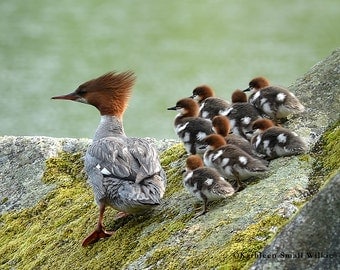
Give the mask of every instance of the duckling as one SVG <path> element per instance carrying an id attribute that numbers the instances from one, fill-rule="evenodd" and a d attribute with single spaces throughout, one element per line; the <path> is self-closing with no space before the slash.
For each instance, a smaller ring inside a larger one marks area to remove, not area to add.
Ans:
<path id="1" fill-rule="evenodd" d="M 204 167 L 203 161 L 199 155 L 190 155 L 186 161 L 186 171 L 184 175 L 183 182 L 185 187 L 192 195 L 196 197 L 203 202 L 203 210 L 194 216 L 197 217 L 203 215 L 208 211 L 207 205 L 209 201 L 217 200 L 232 196 L 235 191 L 231 184 L 224 179 L 214 168 Z"/>
<path id="2" fill-rule="evenodd" d="M 242 90 L 238 89 L 236 89 L 232 94 L 231 98 L 232 102 L 232 104 L 239 103 L 244 103 L 248 102 L 248 100 L 247 96 Z"/>
<path id="3" fill-rule="evenodd" d="M 251 104 L 247 102 L 247 97 L 245 93 L 241 90 L 237 89 L 232 94 L 232 104 L 230 108 L 226 110 L 221 112 L 221 115 L 228 117 L 230 124 L 230 129 L 233 134 L 239 135 L 248 140 L 250 140 L 251 136 L 249 133 L 252 129 L 252 122 L 258 119 L 262 118 L 259 112 L 256 107 Z"/>
<path id="4" fill-rule="evenodd" d="M 256 77 L 249 82 L 249 87 L 243 91 L 252 91 L 252 93 L 249 97 L 249 102 L 255 106 L 259 110 L 264 114 L 272 118 L 275 123 L 278 123 L 278 119 L 282 122 L 289 114 L 296 114 L 304 112 L 305 108 L 294 94 L 288 90 L 282 87 L 276 86 L 271 86 L 267 78 L 263 77 Z"/>
<path id="5" fill-rule="evenodd" d="M 230 107 L 230 106 L 229 102 L 215 96 L 213 89 L 207 85 L 202 85 L 195 88 L 191 97 L 192 98 L 200 104 L 199 116 L 203 118 L 212 120 L 213 117 L 220 114 L 221 111 L 224 111 Z"/>
<path id="6" fill-rule="evenodd" d="M 254 151 L 261 155 L 265 158 L 269 160 L 277 158 L 283 156 L 287 156 L 303 154 L 307 151 L 307 147 L 305 143 L 296 133 L 289 130 L 285 128 L 275 126 L 271 120 L 267 119 L 259 119 L 253 123 L 254 134 L 251 140 L 251 143 Z"/>
<path id="7" fill-rule="evenodd" d="M 234 134 L 230 134 L 230 122 L 228 118 L 224 116 L 215 116 L 212 121 L 213 129 L 215 132 L 225 138 L 227 144 L 234 145 L 238 147 L 245 152 L 253 157 L 253 158 L 258 159 L 265 165 L 267 166 L 269 164 L 268 161 L 263 159 L 257 155 L 255 151 L 254 152 L 250 142 L 241 136 Z"/>
<path id="8" fill-rule="evenodd" d="M 179 112 L 174 121 L 175 132 L 183 143 L 188 154 L 199 154 L 203 155 L 205 149 L 205 145 L 202 140 L 208 135 L 213 133 L 211 121 L 198 117 L 199 107 L 197 103 L 193 99 L 189 98 L 185 98 L 178 101 L 174 107 L 169 107 L 168 110 L 175 110 Z"/>
<path id="9" fill-rule="evenodd" d="M 93 189 L 95 201 L 99 207 L 99 216 L 96 228 L 89 236 L 84 239 L 82 245 L 87 246 L 103 238 L 111 236 L 114 232 L 105 230 L 103 223 L 105 208 L 110 206 L 121 212 L 119 215 L 143 213 L 160 204 L 166 188 L 166 177 L 161 165 L 156 148 L 148 140 L 141 138 L 130 138 L 125 135 L 123 125 L 123 117 L 135 80 L 134 72 L 128 71 L 122 73 L 110 72 L 82 84 L 72 93 L 66 95 L 51 97 L 55 99 L 70 100 L 95 106 L 100 111 L 101 119 L 92 142 L 85 155 L 85 170 L 88 177 L 88 182 Z"/>
<path id="10" fill-rule="evenodd" d="M 203 157 L 204 159 L 204 163 L 206 166 L 215 168 L 219 171 L 221 175 L 228 179 L 236 180 L 236 186 L 235 191 L 239 191 L 245 188 L 244 184 L 241 181 L 257 175 L 262 174 L 268 170 L 268 167 L 263 164 L 260 160 L 254 158 L 244 151 L 238 147 L 233 145 L 227 144 L 225 140 L 221 135 L 217 134 L 213 134 L 206 137 L 205 142 L 209 145 Z"/>

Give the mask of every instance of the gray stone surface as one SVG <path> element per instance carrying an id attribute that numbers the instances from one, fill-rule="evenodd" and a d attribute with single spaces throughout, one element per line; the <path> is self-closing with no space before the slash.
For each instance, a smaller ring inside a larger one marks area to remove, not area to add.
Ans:
<path id="1" fill-rule="evenodd" d="M 90 140 L 86 139 L 58 138 L 43 137 L 9 136 L 0 137 L 0 213 L 16 209 L 20 209 L 32 206 L 51 190 L 55 186 L 44 184 L 41 180 L 45 167 L 45 163 L 48 158 L 57 156 L 59 151 L 76 152 L 85 150 L 90 142 Z"/>
<path id="2" fill-rule="evenodd" d="M 340 187 L 340 174 L 338 173 L 302 210 L 298 215 L 282 232 L 273 242 L 272 244 L 263 251 L 264 255 L 274 255 L 278 258 L 260 258 L 252 269 L 340 269 L 340 199 L 339 195 Z M 300 99 L 306 107 L 306 112 L 297 117 L 295 116 L 286 123 L 288 127 L 295 130 L 306 139 L 311 149 L 328 126 L 333 124 L 340 120 L 340 50 L 339 48 L 328 57 L 314 66 L 302 77 L 289 87 Z M 285 256 L 289 257 L 292 254 L 293 258 L 281 258 Z"/>
<path id="3" fill-rule="evenodd" d="M 176 254 L 173 260 L 186 267 L 186 261 L 196 261 L 192 256 L 205 253 L 210 249 L 229 249 L 225 245 L 235 232 L 244 230 L 263 216 L 276 213 L 289 219 L 294 217 L 294 221 L 286 226 L 281 235 L 264 252 L 307 252 L 308 245 L 315 252 L 326 252 L 330 254 L 339 248 L 338 234 L 339 214 L 339 176 L 334 178 L 298 214 L 296 204 L 305 201 L 308 196 L 308 183 L 313 170 L 313 158 L 295 156 L 276 159 L 270 163 L 270 170 L 266 176 L 248 185 L 243 191 L 224 201 L 210 205 L 210 211 L 205 215 L 196 219 L 189 217 L 194 211 L 195 200 L 183 188 L 166 195 L 158 210 L 163 219 L 160 223 L 153 223 L 145 227 L 138 236 L 139 240 L 148 238 L 151 232 L 159 232 L 161 228 L 185 221 L 185 227 L 170 234 L 167 238 L 158 242 L 132 262 L 125 265 L 126 269 L 151 269 L 154 265 L 147 265 L 147 260 L 157 252 L 176 245 Z M 58 155 L 59 151 L 76 152 L 84 152 L 91 140 L 87 139 L 78 139 L 35 137 L 16 137 L 6 136 L 0 138 L 0 209 L 2 213 L 32 206 L 55 187 L 42 183 L 41 178 L 44 171 L 46 159 Z M 306 74 L 289 87 L 306 107 L 306 112 L 290 118 L 285 126 L 295 131 L 308 143 L 309 149 L 313 147 L 328 127 L 339 120 L 340 110 L 339 76 L 340 50 L 338 49 L 327 58 L 316 65 Z M 255 269 L 307 269 L 311 266 L 317 269 L 334 269 L 335 259 L 317 258 L 300 265 L 298 260 L 279 260 L 268 261 L 262 258 L 254 265 Z M 150 142 L 155 143 L 160 152 L 177 142 L 172 140 L 156 141 L 150 138 Z M 167 167 L 180 171 L 186 158 L 181 156 L 180 160 L 175 160 Z M 164 258 L 158 262 L 159 266 L 170 258 Z M 169 186 L 178 184 L 169 179 Z M 296 262 L 297 267 L 293 264 L 284 264 L 292 261 Z M 82 256 L 80 260 L 92 260 Z M 99 255 L 104 251 L 98 250 Z M 168 219 L 168 214 L 173 217 Z M 205 269 L 203 263 L 201 269 Z"/>
<path id="4" fill-rule="evenodd" d="M 340 174 L 336 174 L 329 182 L 299 213 L 282 231 L 269 246 L 264 249 L 255 265 L 251 268 L 252 270 L 263 269 L 330 269 L 340 269 L 340 193 Z"/>
<path id="5" fill-rule="evenodd" d="M 310 146 L 313 146 L 323 133 L 328 126 L 339 120 L 340 112 L 340 48 L 336 50 L 329 56 L 315 65 L 304 75 L 293 83 L 289 88 L 300 100 L 306 108 L 304 113 L 291 117 L 285 126 L 293 130 L 294 130 L 306 139 Z"/>
<path id="6" fill-rule="evenodd" d="M 70 153 L 81 152 L 85 153 L 86 150 L 91 141 L 90 139 L 62 138 L 57 138 L 34 136 L 5 136 L 0 138 L 0 214 L 8 211 L 32 206 L 51 190 L 55 187 L 51 185 L 44 184 L 41 180 L 45 167 L 45 163 L 48 158 L 56 157 L 60 151 L 65 151 Z M 173 144 L 178 141 L 170 140 L 162 140 L 158 141 L 152 138 L 146 138 L 152 143 L 156 145 L 159 152 L 163 151 Z"/>

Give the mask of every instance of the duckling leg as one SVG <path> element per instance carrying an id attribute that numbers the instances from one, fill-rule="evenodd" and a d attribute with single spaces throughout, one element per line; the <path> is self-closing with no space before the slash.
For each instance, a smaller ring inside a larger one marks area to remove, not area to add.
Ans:
<path id="1" fill-rule="evenodd" d="M 245 187 L 245 186 L 241 181 L 238 173 L 234 173 L 235 178 L 236 176 L 236 181 L 237 185 L 235 189 L 235 193 L 236 192 L 242 191 Z"/>
<path id="2" fill-rule="evenodd" d="M 104 226 L 103 223 L 103 219 L 105 210 L 105 206 L 102 202 L 99 206 L 99 216 L 97 226 L 95 230 L 83 240 L 82 245 L 84 247 L 88 245 L 92 244 L 96 242 L 102 238 L 110 237 L 114 232 L 106 231 Z"/>
<path id="3" fill-rule="evenodd" d="M 203 194 L 201 194 L 201 196 L 203 200 L 203 210 L 195 215 L 194 218 L 196 218 L 203 215 L 208 212 L 207 205 L 207 201 L 208 203 L 207 197 Z"/>

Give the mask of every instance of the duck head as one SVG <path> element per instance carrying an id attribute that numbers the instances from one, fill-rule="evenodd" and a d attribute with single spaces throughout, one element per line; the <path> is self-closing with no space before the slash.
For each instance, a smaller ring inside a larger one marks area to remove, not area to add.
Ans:
<path id="1" fill-rule="evenodd" d="M 252 91 L 256 91 L 261 89 L 270 85 L 270 84 L 269 80 L 262 76 L 258 77 L 256 77 L 252 79 L 249 83 L 249 87 L 247 89 L 243 90 L 243 92 Z"/>
<path id="2" fill-rule="evenodd" d="M 51 97 L 54 99 L 59 99 L 75 101 L 95 106 L 99 111 L 101 115 L 112 115 L 121 119 L 127 107 L 128 100 L 131 94 L 134 83 L 136 78 L 133 72 L 128 71 L 123 73 L 111 72 L 107 73 L 97 78 L 88 81 L 82 84 L 72 93 L 64 95 Z"/>

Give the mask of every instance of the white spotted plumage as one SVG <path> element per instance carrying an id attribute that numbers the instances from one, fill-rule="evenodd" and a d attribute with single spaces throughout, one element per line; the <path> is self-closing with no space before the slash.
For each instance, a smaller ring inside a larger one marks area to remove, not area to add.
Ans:
<path id="1" fill-rule="evenodd" d="M 192 155 L 187 158 L 186 165 L 186 171 L 183 177 L 183 182 L 184 186 L 188 192 L 203 202 L 203 208 L 201 212 L 196 215 L 196 217 L 205 214 L 207 211 L 207 203 L 210 201 L 226 198 L 234 194 L 234 190 L 230 183 L 227 182 L 214 168 L 204 167 L 202 159 L 197 155 Z"/>
<path id="2" fill-rule="evenodd" d="M 262 129 L 258 129 L 260 133 L 254 135 L 251 141 L 252 146 L 255 151 L 260 155 L 264 155 L 268 159 L 272 159 L 277 158 L 283 156 L 288 156 L 301 154 L 307 152 L 307 146 L 303 140 L 294 132 L 282 127 L 272 126 L 267 126 Z M 269 120 L 259 120 L 254 123 L 255 127 L 262 124 L 266 121 L 272 122 Z"/>
<path id="3" fill-rule="evenodd" d="M 252 93 L 249 97 L 249 102 L 255 106 L 259 110 L 264 114 L 272 118 L 276 123 L 278 119 L 286 118 L 288 115 L 293 114 L 300 113 L 304 111 L 304 106 L 300 102 L 296 96 L 288 90 L 282 87 L 269 85 L 269 81 L 263 77 L 258 77 L 249 82 L 249 88 L 244 91 L 252 90 Z"/>

